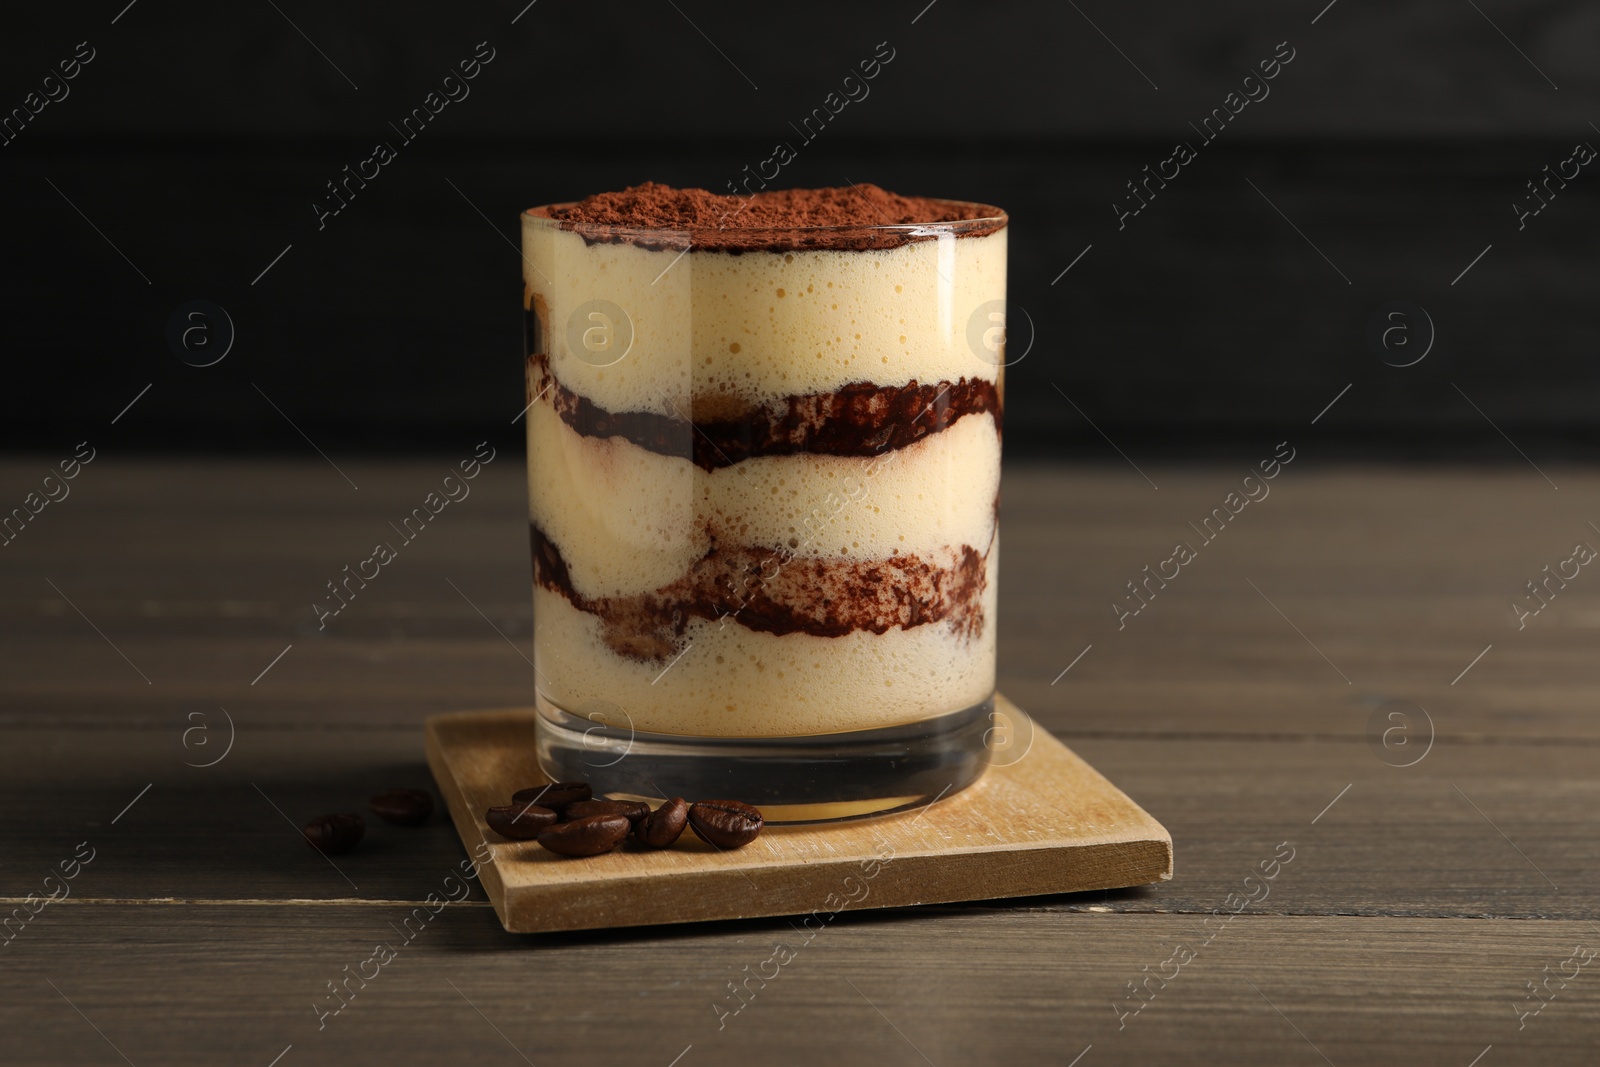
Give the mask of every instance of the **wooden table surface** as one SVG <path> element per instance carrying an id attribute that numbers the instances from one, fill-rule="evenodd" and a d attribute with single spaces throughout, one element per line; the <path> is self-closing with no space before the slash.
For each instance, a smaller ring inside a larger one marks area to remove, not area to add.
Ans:
<path id="1" fill-rule="evenodd" d="M 420 723 L 438 711 L 525 703 L 530 696 L 528 566 L 520 456 L 504 454 L 322 630 L 311 605 L 466 455 L 400 463 L 160 462 L 102 454 L 0 551 L 0 891 L 10 918 L 0 939 L 0 1062 L 7 1064 L 442 1064 L 987 1063 L 1594 1064 L 1600 1051 L 1600 657 L 1600 574 L 1585 566 L 1520 623 L 1511 605 L 1586 542 L 1600 548 L 1600 472 L 1585 469 L 1319 468 L 1307 446 L 1209 545 L 1190 529 L 1240 485 L 1243 467 L 1008 467 L 1004 492 L 1000 687 L 1163 822 L 1175 839 L 1175 878 L 1149 889 L 839 915 L 809 942 L 785 919 L 518 937 L 503 934 L 479 888 L 434 914 L 422 902 L 448 894 L 466 853 L 445 819 L 410 832 L 376 823 L 361 850 L 332 862 L 306 849 L 294 825 L 392 786 L 428 785 Z M 1110 603 L 1185 540 L 1196 556 L 1121 630 Z M 0 463 L 5 508 L 35 489 L 55 457 Z M 780 943 L 794 955 L 731 1016 L 729 983 L 764 969 Z"/>

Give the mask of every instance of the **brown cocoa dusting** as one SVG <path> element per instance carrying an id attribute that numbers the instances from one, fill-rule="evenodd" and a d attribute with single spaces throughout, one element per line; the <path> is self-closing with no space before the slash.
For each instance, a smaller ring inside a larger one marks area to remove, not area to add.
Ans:
<path id="1" fill-rule="evenodd" d="M 856 250 L 892 248 L 932 236 L 912 230 L 885 230 L 880 228 L 955 222 L 972 223 L 957 230 L 959 236 L 985 236 L 1006 226 L 1006 213 L 988 205 L 896 194 L 870 184 L 814 189 L 767 190 L 748 195 L 720 194 L 697 188 L 680 189 L 652 182 L 619 191 L 596 194 L 577 202 L 532 208 L 529 214 L 552 219 L 590 242 L 627 242 L 653 249 L 681 248 L 732 253 L 813 249 Z M 653 234 L 615 231 L 667 231 Z"/>
<path id="2" fill-rule="evenodd" d="M 956 634 L 971 641 L 982 633 L 985 619 L 982 601 L 987 582 L 986 556 L 967 544 L 949 551 L 948 559 L 931 560 L 907 553 L 873 561 L 800 558 L 782 550 L 755 547 L 711 548 L 683 577 L 648 594 L 588 598 L 574 591 L 568 567 L 558 549 L 537 526 L 529 523 L 535 584 L 566 598 L 576 609 L 598 616 L 606 644 L 620 656 L 657 663 L 677 653 L 691 619 L 722 620 L 778 636 L 799 632 L 821 637 L 840 637 L 859 630 L 881 635 L 891 629 L 946 622 Z"/>

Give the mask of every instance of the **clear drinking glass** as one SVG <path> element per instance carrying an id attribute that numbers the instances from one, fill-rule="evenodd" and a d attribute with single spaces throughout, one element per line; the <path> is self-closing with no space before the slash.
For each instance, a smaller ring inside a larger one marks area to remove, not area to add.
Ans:
<path id="1" fill-rule="evenodd" d="M 1000 447 L 1007 219 L 1000 209 L 963 207 L 980 218 L 907 225 L 717 231 L 716 235 L 556 221 L 541 207 L 522 214 L 529 475 L 539 762 L 553 780 L 585 779 L 610 796 L 732 798 L 758 805 L 772 822 L 840 818 L 910 806 L 964 788 L 982 773 L 994 695 Z"/>

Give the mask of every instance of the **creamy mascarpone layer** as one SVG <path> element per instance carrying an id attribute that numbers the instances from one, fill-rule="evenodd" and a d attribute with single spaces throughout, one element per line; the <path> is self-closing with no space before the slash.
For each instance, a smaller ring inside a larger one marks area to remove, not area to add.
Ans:
<path id="1" fill-rule="evenodd" d="M 534 593 L 540 697 L 569 712 L 609 725 L 649 732 L 750 737 L 817 734 L 889 726 L 976 705 L 991 695 L 994 685 L 998 536 L 988 552 L 983 603 L 984 626 L 977 635 L 963 635 L 939 623 L 879 633 L 857 632 L 839 637 L 818 637 L 801 633 L 777 635 L 749 630 L 732 621 L 694 621 L 686 629 L 682 656 L 670 664 L 618 656 L 605 643 L 599 618 L 577 610 L 561 595 L 536 587 Z"/>
<path id="2" fill-rule="evenodd" d="M 720 404 L 730 410 L 789 395 L 831 392 L 851 382 L 869 381 L 889 385 L 980 377 L 997 381 L 1000 368 L 975 353 L 968 337 L 969 321 L 982 305 L 1004 298 L 1007 230 L 960 238 L 947 234 L 885 250 L 773 252 L 685 252 L 688 235 L 680 247 L 653 250 L 626 243 L 591 243 L 545 218 L 522 216 L 525 287 L 544 324 L 544 344 L 554 374 L 564 385 L 609 410 L 671 413 Z M 607 300 L 624 311 L 631 326 L 632 348 L 619 362 L 601 368 L 569 351 L 569 323 L 579 321 L 578 337 L 592 320 L 578 310 L 592 300 Z"/>

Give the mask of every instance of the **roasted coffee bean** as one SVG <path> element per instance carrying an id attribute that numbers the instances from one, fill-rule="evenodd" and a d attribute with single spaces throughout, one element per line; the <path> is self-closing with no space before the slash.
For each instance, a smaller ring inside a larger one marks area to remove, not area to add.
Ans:
<path id="1" fill-rule="evenodd" d="M 591 799 L 574 802 L 566 806 L 563 812 L 563 821 L 572 821 L 580 818 L 597 815 L 623 815 L 634 825 L 650 814 L 650 807 L 643 802 L 605 799 Z"/>
<path id="2" fill-rule="evenodd" d="M 320 816 L 301 827 L 303 835 L 310 846 L 326 854 L 339 854 L 351 851 L 363 838 L 365 825 L 362 816 L 352 813 L 339 813 Z"/>
<path id="3" fill-rule="evenodd" d="M 560 813 L 569 803 L 590 799 L 592 795 L 591 787 L 585 782 L 564 782 L 523 789 L 516 792 L 512 797 L 514 803 L 532 803 Z"/>
<path id="4" fill-rule="evenodd" d="M 434 802 L 431 793 L 423 790 L 396 788 L 372 797 L 369 803 L 372 813 L 390 823 L 405 826 L 415 826 L 425 822 L 434 810 Z"/>
<path id="5" fill-rule="evenodd" d="M 679 837 L 687 824 L 689 806 L 683 798 L 671 798 L 637 823 L 634 831 L 636 840 L 644 846 L 657 849 L 670 847 Z"/>
<path id="6" fill-rule="evenodd" d="M 537 840 L 544 848 L 563 856 L 580 857 L 594 856 L 610 851 L 628 835 L 632 825 L 624 815 L 593 815 L 553 826 L 538 835 Z"/>
<path id="7" fill-rule="evenodd" d="M 486 810 L 485 819 L 491 829 L 502 836 L 515 840 L 530 840 L 538 837 L 542 831 L 557 823 L 559 817 L 556 812 L 538 805 L 516 803 L 511 805 L 492 807 Z"/>
<path id="8" fill-rule="evenodd" d="M 764 821 L 760 811 L 752 806 L 738 801 L 724 800 L 699 801 L 689 807 L 688 820 L 695 833 L 704 840 L 720 848 L 738 848 L 754 840 L 761 831 Z"/>

